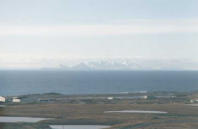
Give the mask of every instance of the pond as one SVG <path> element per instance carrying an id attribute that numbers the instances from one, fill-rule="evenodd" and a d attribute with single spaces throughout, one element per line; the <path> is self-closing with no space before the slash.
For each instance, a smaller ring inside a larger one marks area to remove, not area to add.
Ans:
<path id="1" fill-rule="evenodd" d="M 29 123 L 34 123 L 45 120 L 49 120 L 51 118 L 40 118 L 26 117 L 12 117 L 4 116 L 0 116 L 0 123 L 16 123 L 20 122 Z"/>
<path id="2" fill-rule="evenodd" d="M 122 110 L 120 111 L 106 111 L 103 113 L 142 113 L 155 114 L 165 114 L 169 112 L 159 111 L 152 111 L 138 110 Z"/>
<path id="3" fill-rule="evenodd" d="M 104 129 L 110 127 L 110 126 L 96 125 L 51 125 L 50 127 L 53 129 Z"/>

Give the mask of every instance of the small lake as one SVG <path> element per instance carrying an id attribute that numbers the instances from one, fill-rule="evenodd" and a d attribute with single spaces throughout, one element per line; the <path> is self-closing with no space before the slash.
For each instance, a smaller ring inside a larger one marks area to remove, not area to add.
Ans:
<path id="1" fill-rule="evenodd" d="M 51 118 L 40 118 L 26 117 L 12 117 L 4 116 L 0 116 L 0 123 L 16 123 L 20 122 L 29 123 L 34 123 L 45 120 L 49 120 Z"/>
<path id="2" fill-rule="evenodd" d="M 106 111 L 103 113 L 142 113 L 155 114 L 165 114 L 169 112 L 159 111 L 152 111 L 138 110 L 122 110 L 120 111 Z"/>
<path id="3" fill-rule="evenodd" d="M 186 104 L 188 105 L 197 107 L 198 105 L 198 104 Z"/>
<path id="4" fill-rule="evenodd" d="M 53 129 L 104 129 L 110 127 L 110 126 L 95 125 L 51 125 L 50 127 Z"/>

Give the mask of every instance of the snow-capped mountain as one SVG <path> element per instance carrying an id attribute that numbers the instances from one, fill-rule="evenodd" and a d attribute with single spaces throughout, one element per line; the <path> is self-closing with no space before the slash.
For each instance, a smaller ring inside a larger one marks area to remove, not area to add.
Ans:
<path id="1" fill-rule="evenodd" d="M 189 60 L 166 60 L 152 60 L 134 59 L 99 59 L 101 60 L 95 59 L 91 59 L 93 60 L 85 60 L 79 61 L 79 62 L 72 65 L 62 64 L 60 65 L 60 69 L 65 70 L 185 70 L 198 69 L 198 62 L 194 62 Z"/>

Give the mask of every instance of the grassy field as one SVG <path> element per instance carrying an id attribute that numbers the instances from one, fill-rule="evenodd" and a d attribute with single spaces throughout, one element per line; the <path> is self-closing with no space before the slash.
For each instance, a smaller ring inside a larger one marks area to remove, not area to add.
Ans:
<path id="1" fill-rule="evenodd" d="M 41 129 L 48 129 L 50 124 L 57 124 L 64 125 L 62 124 L 77 125 L 111 125 L 111 129 L 197 129 L 198 125 L 198 107 L 188 105 L 183 102 L 166 101 L 160 104 L 156 99 L 151 101 L 147 100 L 136 100 L 134 104 L 134 100 L 119 100 L 108 102 L 101 103 L 101 100 L 97 100 L 91 103 L 90 101 L 82 104 L 81 102 L 69 103 L 56 102 L 34 103 L 12 104 L 8 104 L 7 107 L 0 109 L 0 114 L 6 116 L 20 116 L 54 118 L 53 120 L 44 121 L 34 124 L 26 124 L 22 123 L 18 124 L 0 124 L 0 129 Z M 166 114 L 147 114 L 117 113 L 103 113 L 106 111 L 116 111 L 118 110 L 143 110 L 162 111 L 169 112 Z"/>

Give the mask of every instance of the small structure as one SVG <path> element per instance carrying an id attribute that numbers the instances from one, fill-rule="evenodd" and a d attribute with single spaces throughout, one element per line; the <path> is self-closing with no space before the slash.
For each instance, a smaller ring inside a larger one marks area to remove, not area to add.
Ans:
<path id="1" fill-rule="evenodd" d="M 143 99 L 148 99 L 148 96 L 144 95 L 146 96 L 143 96 Z"/>
<path id="2" fill-rule="evenodd" d="M 0 103 L 5 103 L 6 99 L 5 97 L 1 96 L 0 97 Z"/>
<path id="3" fill-rule="evenodd" d="M 108 100 L 113 100 L 115 98 L 113 97 L 107 97 Z"/>
<path id="4" fill-rule="evenodd" d="M 13 103 L 20 103 L 21 101 L 21 99 L 17 97 L 13 97 L 12 100 Z"/>
<path id="5" fill-rule="evenodd" d="M 190 103 L 194 103 L 194 99 L 193 101 L 191 98 Z"/>
<path id="6" fill-rule="evenodd" d="M 198 98 L 194 98 L 196 99 L 192 99 L 191 98 L 190 103 L 198 103 Z"/>

